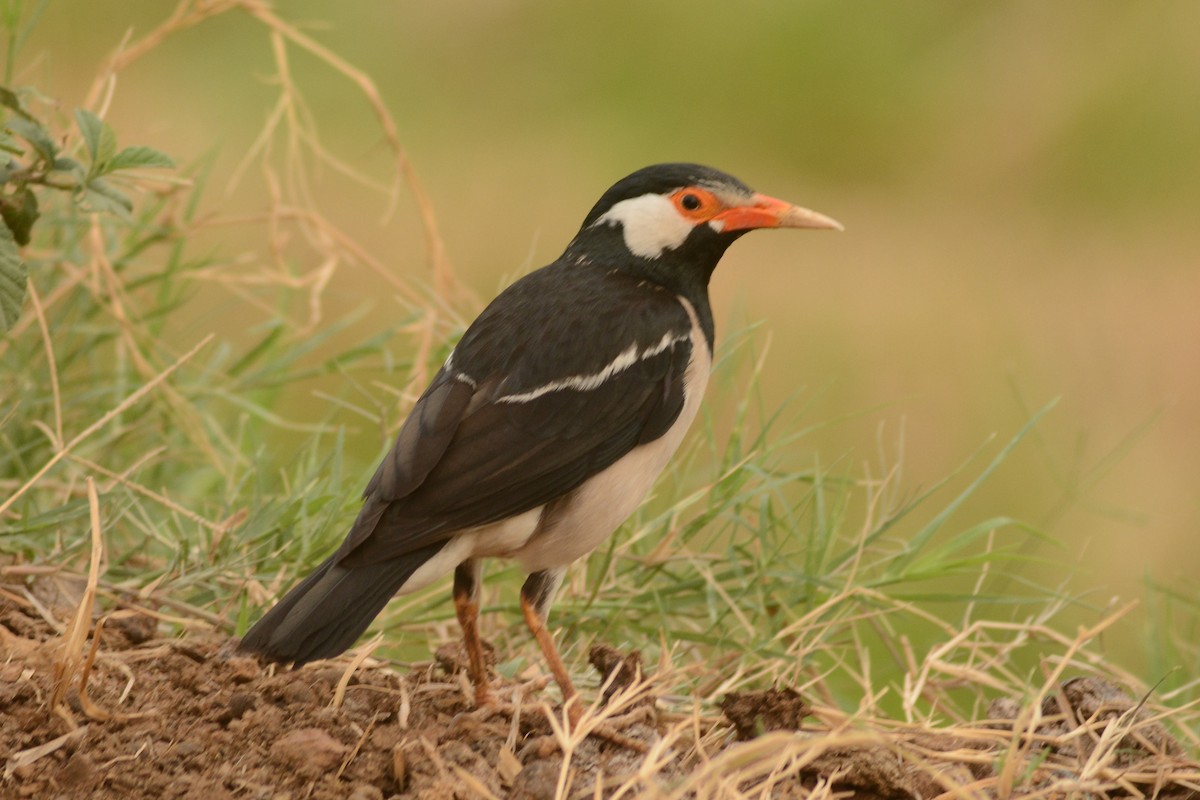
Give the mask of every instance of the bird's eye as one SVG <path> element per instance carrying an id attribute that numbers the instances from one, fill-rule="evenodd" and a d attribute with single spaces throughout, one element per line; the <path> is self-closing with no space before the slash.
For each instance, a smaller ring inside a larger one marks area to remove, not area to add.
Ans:
<path id="1" fill-rule="evenodd" d="M 677 211 L 694 224 L 704 220 L 720 205 L 717 199 L 711 192 L 699 187 L 692 186 L 681 188 L 671 195 L 671 199 Z"/>

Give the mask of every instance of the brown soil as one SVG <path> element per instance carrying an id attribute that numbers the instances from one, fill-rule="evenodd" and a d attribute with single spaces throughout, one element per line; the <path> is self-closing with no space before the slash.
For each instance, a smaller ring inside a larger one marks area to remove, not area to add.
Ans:
<path id="1" fill-rule="evenodd" d="M 810 706 L 791 688 L 731 695 L 721 704 L 727 718 L 665 713 L 642 680 L 640 656 L 596 647 L 591 661 L 606 678 L 594 693 L 609 698 L 617 715 L 603 724 L 644 747 L 634 748 L 597 736 L 571 739 L 556 731 L 549 718 L 562 719 L 544 679 L 495 681 L 502 707 L 483 712 L 473 709 L 458 647 L 443 647 L 435 660 L 400 673 L 381 663 L 326 662 L 295 671 L 280 670 L 236 654 L 227 638 L 210 633 L 163 640 L 155 619 L 129 611 L 113 614 L 83 650 L 95 655 L 76 669 L 57 709 L 50 710 L 65 643 L 46 608 L 0 588 L 0 759 L 5 760 L 0 796 L 19 798 L 349 798 L 584 797 L 649 794 L 666 797 L 799 797 L 848 790 L 858 797 L 924 798 L 963 786 L 980 796 L 997 796 L 1002 783 L 1055 795 L 1048 787 L 1079 774 L 1070 764 L 1093 766 L 1088 789 L 1101 795 L 1197 798 L 1200 769 L 1160 725 L 1138 718 L 1130 699 L 1106 682 L 1091 678 L 1070 682 L 1041 710 L 1046 720 L 1029 737 L 1011 732 L 1025 710 L 1011 700 L 994 704 L 987 726 L 924 731 L 890 724 L 849 728 L 832 716 L 814 723 Z M 1111 756 L 1098 757 L 1106 725 L 1130 726 Z M 1006 776 L 1004 764 L 1020 764 L 1019 774 Z"/>

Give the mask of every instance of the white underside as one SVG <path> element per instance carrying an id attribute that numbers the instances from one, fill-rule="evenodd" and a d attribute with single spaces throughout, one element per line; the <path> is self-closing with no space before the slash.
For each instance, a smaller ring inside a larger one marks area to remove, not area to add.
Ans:
<path id="1" fill-rule="evenodd" d="M 528 573 L 564 566 L 588 554 L 612 534 L 637 508 L 678 447 L 697 414 L 711 368 L 708 346 L 692 305 L 681 297 L 680 301 L 692 319 L 691 356 L 685 377 L 684 406 L 672 427 L 659 439 L 636 448 L 606 469 L 589 479 L 556 506 L 552 514 L 546 515 L 544 505 L 503 521 L 457 533 L 437 555 L 423 564 L 401 588 L 401 594 L 418 590 L 447 574 L 468 558 L 503 557 L 516 559 Z"/>

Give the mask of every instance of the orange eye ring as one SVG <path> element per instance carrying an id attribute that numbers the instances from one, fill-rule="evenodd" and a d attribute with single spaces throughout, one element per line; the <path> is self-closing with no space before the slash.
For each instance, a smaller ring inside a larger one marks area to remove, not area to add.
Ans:
<path id="1" fill-rule="evenodd" d="M 720 210 L 720 204 L 713 193 L 700 187 L 693 186 L 680 189 L 670 196 L 676 209 L 683 217 L 697 222 L 709 220 Z"/>

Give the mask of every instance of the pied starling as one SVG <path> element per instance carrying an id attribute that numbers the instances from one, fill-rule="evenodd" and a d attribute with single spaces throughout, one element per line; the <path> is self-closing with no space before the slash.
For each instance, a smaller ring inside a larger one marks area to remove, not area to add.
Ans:
<path id="1" fill-rule="evenodd" d="M 524 617 L 567 701 L 576 693 L 546 625 L 550 604 L 569 564 L 592 551 L 635 510 L 677 447 L 696 414 L 710 372 L 715 326 L 706 287 L 724 251 L 748 230 L 779 227 L 841 229 L 831 218 L 755 192 L 734 177 L 704 166 L 679 163 L 650 166 L 627 176 L 603 194 L 559 259 L 515 282 L 490 303 L 468 329 L 416 404 L 364 492 L 365 503 L 340 547 L 251 627 L 240 648 L 295 665 L 337 655 L 351 646 L 394 595 L 418 590 L 453 570 L 453 595 L 479 705 L 489 702 L 488 677 L 477 625 L 482 557 L 514 558 L 529 575 L 519 593 Z"/>

